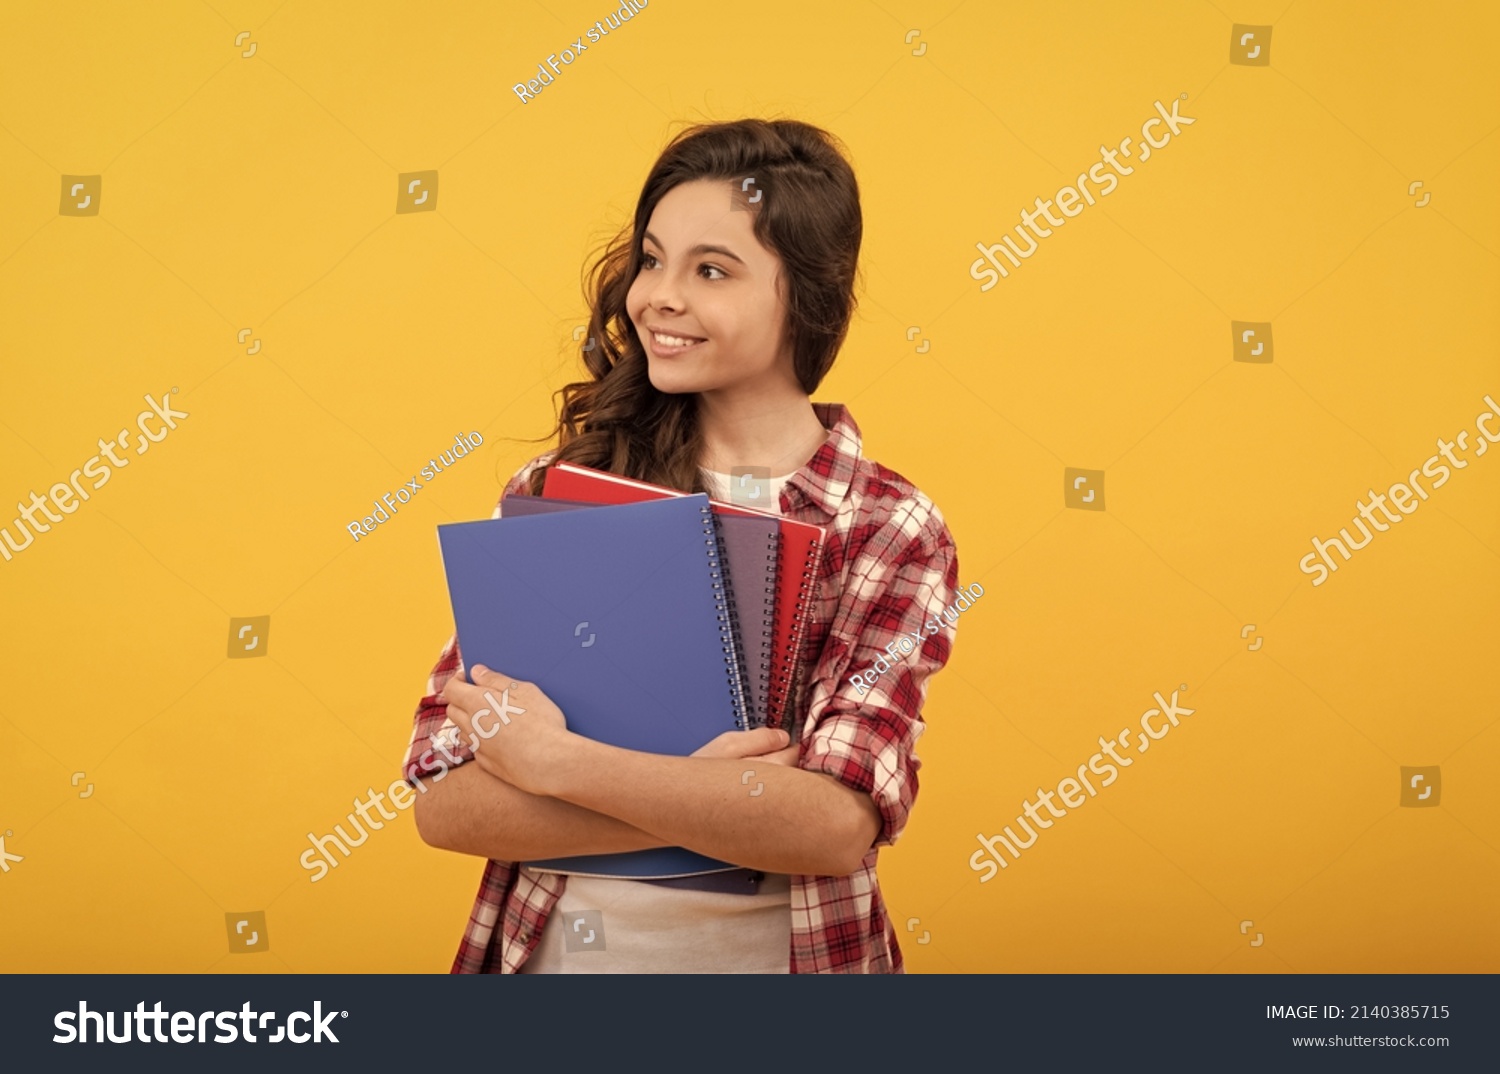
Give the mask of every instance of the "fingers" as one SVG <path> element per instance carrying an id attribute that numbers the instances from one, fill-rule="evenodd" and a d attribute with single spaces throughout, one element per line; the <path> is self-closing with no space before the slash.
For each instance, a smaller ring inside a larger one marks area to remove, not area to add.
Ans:
<path id="1" fill-rule="evenodd" d="M 456 674 L 436 697 L 446 705 L 446 716 L 456 729 L 458 736 L 454 746 L 465 742 L 470 750 L 474 750 L 481 739 L 488 736 L 476 733 L 477 722 L 490 712 L 483 699 L 483 687 L 466 683 Z"/>
<path id="2" fill-rule="evenodd" d="M 473 731 L 473 719 L 471 715 L 458 706 L 450 702 L 447 711 L 448 717 L 460 732 L 460 741 L 476 742 L 476 737 Z"/>
<path id="3" fill-rule="evenodd" d="M 712 757 L 719 758 L 741 756 L 736 750 L 736 740 L 743 732 L 724 732 L 712 739 L 690 755 L 694 757 Z"/>
<path id="4" fill-rule="evenodd" d="M 715 757 L 724 756 L 724 740 L 725 736 L 721 734 L 694 751 L 688 756 L 695 757 Z"/>
<path id="5" fill-rule="evenodd" d="M 756 755 L 769 753 L 787 746 L 789 741 L 789 734 L 781 729 L 762 727 L 741 733 L 746 736 L 746 742 L 753 747 L 751 752 Z"/>
<path id="6" fill-rule="evenodd" d="M 498 686 L 508 689 L 514 692 L 531 686 L 531 684 L 518 679 L 503 672 L 489 668 L 482 664 L 476 664 L 471 670 L 471 676 L 476 686 L 493 687 Z"/>
<path id="7" fill-rule="evenodd" d="M 766 762 L 791 767 L 796 767 L 800 756 L 800 744 L 794 743 L 781 750 L 762 755 L 759 759 Z"/>
<path id="8" fill-rule="evenodd" d="M 466 681 L 462 675 L 456 674 L 451 677 L 437 696 L 440 701 L 463 704 L 466 697 L 470 699 L 479 697 L 483 688 L 491 688 L 497 685 L 513 690 L 530 685 L 480 664 L 476 664 L 468 670 L 472 683 Z"/>
<path id="9" fill-rule="evenodd" d="M 474 685 L 469 688 L 475 690 L 482 701 L 476 700 L 475 705 L 486 703 L 501 711 L 513 713 L 524 713 L 529 706 L 541 703 L 546 698 L 534 684 L 477 663 L 470 672 Z"/>
<path id="10" fill-rule="evenodd" d="M 697 757 L 730 758 L 734 759 L 769 754 L 788 745 L 789 737 L 785 731 L 766 727 L 743 731 L 731 731 L 722 733 L 691 755 Z"/>
<path id="11" fill-rule="evenodd" d="M 467 691 L 476 691 L 476 687 L 466 682 L 460 674 L 454 674 L 437 694 L 436 699 L 440 702 L 449 706 L 450 710 L 455 707 L 464 708 Z"/>

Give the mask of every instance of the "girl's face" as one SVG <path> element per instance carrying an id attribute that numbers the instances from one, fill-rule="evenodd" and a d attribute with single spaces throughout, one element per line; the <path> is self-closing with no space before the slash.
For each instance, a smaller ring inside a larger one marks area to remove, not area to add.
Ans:
<path id="1" fill-rule="evenodd" d="M 789 342 L 784 339 L 786 312 L 781 292 L 781 260 L 752 234 L 752 212 L 732 208 L 730 181 L 697 180 L 678 184 L 660 199 L 652 214 L 644 237 L 642 266 L 627 295 L 626 309 L 647 354 L 650 380 L 658 390 L 669 393 L 711 392 L 747 388 L 757 392 L 789 384 L 797 390 Z M 676 338 L 665 343 L 661 335 Z"/>

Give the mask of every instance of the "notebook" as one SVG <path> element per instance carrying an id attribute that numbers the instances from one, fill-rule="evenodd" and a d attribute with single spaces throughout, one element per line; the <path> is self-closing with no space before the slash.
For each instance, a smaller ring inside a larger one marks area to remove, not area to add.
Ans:
<path id="1" fill-rule="evenodd" d="M 725 566 L 731 619 L 735 628 L 747 705 L 747 727 L 758 727 L 766 724 L 773 644 L 779 526 L 776 519 L 729 516 L 715 513 L 714 519 L 721 541 L 721 558 Z M 502 517 L 507 518 L 600 506 L 590 502 L 510 494 L 501 499 Z"/>
<path id="2" fill-rule="evenodd" d="M 816 591 L 817 575 L 825 537 L 824 528 L 735 504 L 711 500 L 715 515 L 776 519 L 779 528 L 778 585 L 773 628 L 773 647 L 767 705 L 767 724 L 788 730 L 794 742 L 799 740 L 801 713 L 787 711 L 799 694 L 803 671 L 800 651 Z M 608 504 L 619 504 L 653 499 L 685 497 L 689 494 L 568 462 L 560 462 L 547 467 L 543 492 L 545 497 Z"/>
<path id="3" fill-rule="evenodd" d="M 517 518 L 493 519 L 437 526 L 464 668 L 482 664 L 538 684 L 565 714 L 570 729 L 591 739 L 634 750 L 685 757 L 722 732 L 744 727 L 745 703 L 708 497 L 698 497 Z M 730 870 L 736 866 L 674 846 L 617 854 L 576 856 L 526 863 L 534 869 L 633 879 L 662 878 Z"/>

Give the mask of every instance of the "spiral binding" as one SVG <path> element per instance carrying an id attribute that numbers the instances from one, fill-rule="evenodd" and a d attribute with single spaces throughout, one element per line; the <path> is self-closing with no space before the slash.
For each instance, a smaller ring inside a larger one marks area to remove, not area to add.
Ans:
<path id="1" fill-rule="evenodd" d="M 732 591 L 723 583 L 723 542 L 713 521 L 712 508 L 706 504 L 700 510 L 704 526 L 705 543 L 710 563 L 715 605 L 727 675 L 736 728 L 748 729 L 747 706 L 741 669 L 744 664 L 736 645 L 733 619 L 735 607 Z"/>
<path id="2" fill-rule="evenodd" d="M 764 645 L 757 645 L 757 652 L 764 651 L 766 658 L 759 663 L 754 672 L 758 689 L 756 696 L 760 698 L 762 708 L 757 714 L 759 725 L 770 726 L 772 710 L 771 683 L 772 663 L 770 658 L 774 648 L 774 621 L 777 593 L 775 584 L 780 556 L 780 533 L 779 526 L 771 530 L 771 540 L 767 548 L 767 563 L 766 578 L 770 579 L 770 584 L 765 585 L 762 592 L 762 606 L 759 610 L 760 636 L 764 641 Z M 743 632 L 744 622 L 742 618 L 740 624 Z"/>
<path id="3" fill-rule="evenodd" d="M 814 588 L 822 542 L 814 541 L 809 548 L 797 594 L 792 635 L 784 652 L 784 667 L 789 670 L 780 676 L 773 686 L 775 693 L 768 706 L 780 714 L 779 725 L 786 729 L 796 742 L 799 730 L 795 714 L 789 722 L 787 707 L 796 698 L 803 671 L 800 654 L 811 606 L 811 594 Z"/>
<path id="4" fill-rule="evenodd" d="M 719 563 L 728 577 L 728 584 L 724 590 L 729 617 L 735 640 L 735 656 L 744 697 L 744 729 L 758 726 L 764 722 L 763 713 L 759 711 L 757 697 L 764 697 L 764 692 L 755 696 L 749 691 L 750 671 L 748 664 L 749 654 L 744 644 L 743 622 L 738 610 L 734 576 L 730 566 L 728 550 L 721 527 L 714 523 Z"/>

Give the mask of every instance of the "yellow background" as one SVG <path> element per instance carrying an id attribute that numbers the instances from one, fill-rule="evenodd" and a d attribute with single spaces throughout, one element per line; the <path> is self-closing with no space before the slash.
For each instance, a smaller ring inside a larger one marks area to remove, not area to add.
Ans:
<path id="1" fill-rule="evenodd" d="M 501 487 L 551 425 L 550 391 L 573 376 L 584 256 L 628 218 L 651 162 L 683 121 L 785 115 L 823 125 L 848 143 L 862 185 L 867 290 L 843 355 L 816 398 L 850 405 L 871 456 L 909 477 L 939 504 L 960 546 L 960 580 L 986 593 L 960 620 L 954 660 L 931 683 L 918 808 L 879 871 L 911 971 L 1494 971 L 1500 967 L 1500 782 L 1495 779 L 1500 456 L 1479 458 L 1316 589 L 1296 565 L 1311 540 L 1350 525 L 1355 499 L 1403 478 L 1500 395 L 1497 8 L 1489 3 L 759 3 L 746 7 L 655 0 L 523 105 L 509 89 L 609 10 L 607 0 L 540 4 L 210 3 L 3 5 L 0 22 L 0 504 L 47 491 L 164 392 L 191 417 L 0 570 L 0 830 L 17 862 L 0 877 L 0 969 L 68 971 L 446 971 L 471 904 L 480 863 L 421 845 L 409 809 L 316 885 L 297 857 L 362 795 L 395 779 L 425 678 L 452 626 L 433 527 L 490 514 Z M 977 833 L 992 834 L 1178 683 L 1196 713 L 988 884 L 967 866 Z M 1194 123 L 987 293 L 967 273 L 975 253 L 1176 97 Z M 464 432 L 486 440 L 358 545 L 344 528 Z M 229 619 L 270 615 L 266 659 L 226 660 Z M 1231 320 L 1273 323 L 1272 364 L 1231 361 Z M 1399 766 L 1440 765 L 1440 807 L 1399 807 Z M 1063 508 L 1065 467 L 1105 471 L 1105 512 Z M 269 951 L 230 956 L 224 914 L 265 911 Z M 438 171 L 437 211 L 395 214 L 399 173 Z M 1273 25 L 1269 66 L 1229 64 L 1233 24 Z M 62 175 L 102 175 L 98 216 L 59 216 Z"/>

